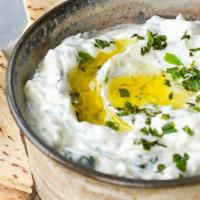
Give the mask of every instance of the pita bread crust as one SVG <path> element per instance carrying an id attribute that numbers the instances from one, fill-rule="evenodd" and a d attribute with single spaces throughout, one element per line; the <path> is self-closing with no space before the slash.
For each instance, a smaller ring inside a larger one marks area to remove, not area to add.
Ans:
<path id="1" fill-rule="evenodd" d="M 65 1 L 66 0 L 23 0 L 28 20 L 28 21 L 30 24 L 34 22 L 36 20 L 42 15 L 54 7 L 61 3 Z"/>
<path id="2" fill-rule="evenodd" d="M 9 188 L 2 185 L 0 185 L 0 199 L 3 200 L 27 200 L 28 196 L 28 194 L 24 192 L 16 190 L 16 189 Z"/>
<path id="3" fill-rule="evenodd" d="M 20 136 L 20 132 L 17 126 L 10 113 L 7 103 L 5 93 L 5 76 L 7 64 L 7 59 L 1 51 L 0 53 L 0 168 L 2 173 L 0 173 L 0 184 L 4 185 L 11 188 L 20 190 L 26 192 L 31 193 L 32 189 L 33 182 L 29 165 L 26 153 Z"/>
<path id="4" fill-rule="evenodd" d="M 5 91 L 5 86 L 6 72 L 6 67 L 8 63 L 8 62 L 4 54 L 0 51 L 0 88 Z"/>

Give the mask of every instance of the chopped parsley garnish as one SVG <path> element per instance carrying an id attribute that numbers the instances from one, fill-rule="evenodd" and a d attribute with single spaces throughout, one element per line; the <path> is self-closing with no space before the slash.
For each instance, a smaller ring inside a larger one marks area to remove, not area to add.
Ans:
<path id="1" fill-rule="evenodd" d="M 172 91 L 169 95 L 169 100 L 172 100 L 174 95 L 173 96 L 173 92 Z"/>
<path id="2" fill-rule="evenodd" d="M 161 35 L 153 34 L 151 31 L 147 30 L 147 36 L 148 40 L 146 46 L 142 47 L 141 50 L 141 55 L 143 55 L 143 56 L 151 50 L 152 47 L 155 50 L 161 50 L 166 48 L 167 44 L 167 37 L 165 35 Z"/>
<path id="3" fill-rule="evenodd" d="M 134 144 L 138 145 L 142 144 L 144 150 L 148 151 L 151 150 L 152 147 L 157 146 L 155 145 L 161 146 L 165 148 L 166 148 L 166 146 L 162 144 L 160 144 L 157 140 L 155 141 L 147 141 L 146 139 L 142 139 L 138 141 L 133 142 L 135 143 Z"/>
<path id="4" fill-rule="evenodd" d="M 200 107 L 195 105 L 194 103 L 185 103 L 189 105 L 190 106 L 188 107 L 194 111 L 200 112 Z"/>
<path id="5" fill-rule="evenodd" d="M 147 117 L 145 123 L 145 124 L 150 125 L 151 123 L 151 118 L 149 117 Z"/>
<path id="6" fill-rule="evenodd" d="M 158 110 L 159 111 L 155 111 L 151 109 L 146 109 L 144 108 L 139 110 L 147 115 L 147 116 L 154 117 L 162 112 Z"/>
<path id="7" fill-rule="evenodd" d="M 183 127 L 183 129 L 188 135 L 193 136 L 194 135 L 194 131 L 187 125 Z"/>
<path id="8" fill-rule="evenodd" d="M 77 53 L 79 54 L 78 55 L 81 60 L 81 62 L 87 61 L 91 59 L 93 59 L 93 57 L 89 54 L 85 52 L 81 51 Z"/>
<path id="9" fill-rule="evenodd" d="M 150 127 L 144 127 L 139 130 L 146 135 L 151 135 L 157 137 L 162 137 L 162 134 L 159 134 L 157 130 L 154 128 L 154 129 Z"/>
<path id="10" fill-rule="evenodd" d="M 195 67 L 196 61 L 195 63 L 194 59 L 190 65 L 190 69 L 194 69 Z"/>
<path id="11" fill-rule="evenodd" d="M 79 100 L 80 94 L 76 92 L 72 92 L 74 93 L 70 93 L 72 105 L 75 105 L 79 103 Z"/>
<path id="12" fill-rule="evenodd" d="M 193 109 L 198 112 L 200 112 L 200 107 L 198 106 L 194 106 Z"/>
<path id="13" fill-rule="evenodd" d="M 104 40 L 96 39 L 95 40 L 95 47 L 103 49 L 110 46 L 112 44 L 109 42 Z"/>
<path id="14" fill-rule="evenodd" d="M 105 124 L 105 125 L 114 130 L 117 131 L 119 130 L 119 124 L 111 121 L 107 121 Z"/>
<path id="15" fill-rule="evenodd" d="M 178 66 L 184 65 L 183 64 L 177 56 L 171 53 L 166 53 L 164 57 L 164 59 L 167 63 L 172 64 Z"/>
<path id="16" fill-rule="evenodd" d="M 153 35 L 152 34 L 148 29 L 147 32 L 148 41 L 146 45 L 146 46 L 141 48 L 141 55 L 143 55 L 143 56 L 150 51 L 151 48 L 153 43 Z"/>
<path id="17" fill-rule="evenodd" d="M 171 83 L 170 80 L 165 80 L 164 83 L 166 85 L 169 87 L 171 87 Z"/>
<path id="18" fill-rule="evenodd" d="M 168 123 L 163 126 L 162 125 L 162 130 L 163 134 L 168 134 L 173 133 L 178 131 L 176 130 L 174 122 L 170 122 Z"/>
<path id="19" fill-rule="evenodd" d="M 95 167 L 96 162 L 94 157 L 92 156 L 86 157 L 88 156 L 81 156 L 79 160 L 77 162 L 81 164 L 83 166 L 89 169 L 94 169 Z"/>
<path id="20" fill-rule="evenodd" d="M 198 95 L 195 100 L 195 102 L 200 103 L 200 95 Z"/>
<path id="21" fill-rule="evenodd" d="M 139 111 L 137 106 L 133 106 L 130 102 L 125 102 L 125 107 L 129 113 L 134 114 L 138 113 L 138 111 Z"/>
<path id="22" fill-rule="evenodd" d="M 185 89 L 189 91 L 196 92 L 198 92 L 200 89 L 200 74 L 193 76 L 183 81 L 182 84 Z"/>
<path id="23" fill-rule="evenodd" d="M 78 53 L 79 59 L 80 61 L 78 67 L 80 70 L 85 71 L 86 63 L 92 62 L 90 61 L 94 59 L 90 54 L 89 54 L 85 52 L 81 51 L 79 52 Z"/>
<path id="24" fill-rule="evenodd" d="M 180 70 L 178 67 L 174 67 L 172 68 L 167 68 L 167 73 L 170 73 L 173 80 L 175 80 L 181 77 Z"/>
<path id="25" fill-rule="evenodd" d="M 144 40 L 144 37 L 137 34 L 133 34 L 132 37 L 137 37 L 138 40 Z"/>
<path id="26" fill-rule="evenodd" d="M 181 40 L 185 39 L 189 39 L 188 40 L 192 37 L 187 33 L 187 29 L 181 38 Z"/>
<path id="27" fill-rule="evenodd" d="M 135 114 L 139 112 L 139 108 L 137 106 L 133 106 L 130 102 L 127 101 L 127 103 L 126 101 L 123 108 L 118 107 L 116 108 L 118 111 L 117 115 L 120 116 L 126 116 L 131 114 Z"/>
<path id="28" fill-rule="evenodd" d="M 128 102 L 125 102 L 124 107 L 116 107 L 117 111 L 118 111 L 117 114 L 119 116 L 126 116 L 131 114 L 144 113 L 146 116 L 151 117 L 155 117 L 156 115 L 161 113 L 162 112 L 158 110 L 154 110 L 150 108 L 138 108 L 138 106 L 134 105 L 133 106 L 130 102 L 126 101 Z"/>
<path id="29" fill-rule="evenodd" d="M 193 53 L 191 52 L 189 52 L 189 56 L 192 57 L 193 55 Z"/>
<path id="30" fill-rule="evenodd" d="M 172 78 L 175 80 L 182 78 L 182 85 L 186 90 L 194 92 L 198 92 L 200 89 L 200 70 L 195 67 L 195 63 L 193 61 L 190 67 L 190 68 L 183 67 L 181 68 L 176 67 L 170 68 L 167 69 L 167 73 L 170 73 Z"/>
<path id="31" fill-rule="evenodd" d="M 120 97 L 123 97 L 121 98 L 125 97 L 129 97 L 130 95 L 129 91 L 125 88 L 120 88 L 119 91 Z"/>
<path id="32" fill-rule="evenodd" d="M 152 46 L 154 50 L 161 50 L 166 48 L 167 44 L 167 37 L 164 35 L 156 35 L 155 37 L 154 35 L 153 42 Z"/>
<path id="33" fill-rule="evenodd" d="M 192 52 L 200 51 L 200 47 L 196 48 L 188 49 Z"/>
<path id="34" fill-rule="evenodd" d="M 152 146 L 153 148 L 157 143 L 157 141 L 151 142 L 144 139 L 143 140 L 142 138 L 141 143 L 143 146 L 144 150 L 151 150 Z"/>
<path id="35" fill-rule="evenodd" d="M 186 153 L 185 152 L 183 156 L 182 156 L 179 154 L 174 154 L 173 157 L 173 161 L 176 165 L 176 166 L 180 171 L 184 172 L 186 171 L 187 163 L 188 159 L 189 161 L 189 155 Z"/>
<path id="36" fill-rule="evenodd" d="M 198 112 L 200 112 L 200 107 L 198 106 L 194 106 L 193 109 Z"/>
<path id="37" fill-rule="evenodd" d="M 159 173 L 163 172 L 166 168 L 167 167 L 163 164 L 159 164 L 157 167 L 157 171 L 155 172 Z"/>
<path id="38" fill-rule="evenodd" d="M 162 114 L 161 118 L 164 120 L 166 120 L 170 119 L 170 115 L 168 114 Z"/>

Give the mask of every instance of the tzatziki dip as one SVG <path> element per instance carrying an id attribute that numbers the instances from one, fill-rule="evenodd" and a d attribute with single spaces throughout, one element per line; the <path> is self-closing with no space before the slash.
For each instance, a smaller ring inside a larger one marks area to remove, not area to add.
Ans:
<path id="1" fill-rule="evenodd" d="M 33 129 L 48 145 L 54 148 L 69 160 L 80 164 L 87 168 L 93 169 L 108 174 L 126 177 L 145 179 L 171 179 L 200 174 L 200 34 L 200 21 L 187 21 L 180 15 L 175 19 L 166 19 L 155 16 L 147 20 L 145 24 L 133 24 L 121 25 L 104 30 L 78 34 L 67 38 L 58 46 L 54 49 L 49 50 L 44 58 L 37 67 L 32 79 L 25 84 L 25 93 L 27 104 L 28 121 Z"/>

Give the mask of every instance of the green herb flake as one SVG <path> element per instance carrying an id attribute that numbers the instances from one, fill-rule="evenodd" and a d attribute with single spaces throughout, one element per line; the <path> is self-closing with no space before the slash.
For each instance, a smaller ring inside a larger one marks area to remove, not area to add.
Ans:
<path id="1" fill-rule="evenodd" d="M 170 122 L 168 123 L 163 126 L 162 125 L 162 130 L 163 134 L 168 134 L 173 133 L 178 131 L 176 130 L 174 122 Z"/>
<path id="2" fill-rule="evenodd" d="M 136 114 L 141 111 L 139 109 L 137 106 L 133 106 L 130 102 L 126 101 L 128 102 L 125 102 L 124 107 L 120 108 L 122 107 L 117 107 L 116 109 L 118 110 L 117 115 L 120 116 L 126 116 L 132 114 Z"/>
<path id="3" fill-rule="evenodd" d="M 104 41 L 106 40 L 95 39 L 95 47 L 103 49 L 110 46 L 112 44 L 110 42 Z"/>
<path id="4" fill-rule="evenodd" d="M 171 87 L 171 83 L 170 80 L 165 80 L 164 83 L 166 85 L 169 87 Z"/>
<path id="5" fill-rule="evenodd" d="M 153 148 L 157 143 L 157 141 L 153 142 L 148 141 L 144 139 L 143 140 L 142 138 L 141 143 L 143 146 L 144 150 L 151 150 L 152 146 Z"/>
<path id="6" fill-rule="evenodd" d="M 133 106 L 130 102 L 125 102 L 125 109 L 131 114 L 135 114 L 139 112 L 139 108 L 137 106 Z"/>
<path id="7" fill-rule="evenodd" d="M 198 112 L 200 112 L 200 107 L 198 106 L 194 106 L 193 109 Z"/>
<path id="8" fill-rule="evenodd" d="M 146 135 L 150 134 L 149 133 L 148 129 L 146 128 L 148 127 L 144 127 L 139 130 Z"/>
<path id="9" fill-rule="evenodd" d="M 187 163 L 188 159 L 189 161 L 189 155 L 186 153 L 185 152 L 183 156 L 182 156 L 179 154 L 174 154 L 173 157 L 173 161 L 176 165 L 176 166 L 180 171 L 184 172 L 186 171 Z"/>
<path id="10" fill-rule="evenodd" d="M 151 135 L 155 137 L 159 137 L 158 138 L 162 137 L 162 134 L 158 134 L 160 133 L 154 128 L 148 127 L 144 127 L 139 130 L 146 135 Z"/>
<path id="11" fill-rule="evenodd" d="M 159 164 L 157 167 L 157 171 L 155 172 L 159 173 L 162 173 L 166 168 L 167 167 L 163 164 Z"/>
<path id="12" fill-rule="evenodd" d="M 198 92 L 200 89 L 200 74 L 198 75 L 196 75 L 189 78 L 183 81 L 182 84 L 185 89 L 189 91 L 196 92 Z"/>
<path id="13" fill-rule="evenodd" d="M 119 91 L 120 97 L 123 97 L 121 98 L 125 97 L 129 97 L 130 95 L 129 91 L 128 90 L 124 88 L 120 88 Z"/>
<path id="14" fill-rule="evenodd" d="M 167 63 L 172 64 L 178 66 L 184 65 L 183 64 L 177 56 L 171 53 L 166 53 L 164 57 L 164 59 Z"/>
<path id="15" fill-rule="evenodd" d="M 105 124 L 105 125 L 114 130 L 117 131 L 119 130 L 119 124 L 111 121 L 107 121 Z"/>
<path id="16" fill-rule="evenodd" d="M 192 37 L 187 33 L 187 29 L 181 38 L 181 40 L 185 39 L 189 39 L 188 40 Z"/>
<path id="17" fill-rule="evenodd" d="M 195 100 L 196 103 L 200 103 L 200 95 L 198 95 Z"/>
<path id="18" fill-rule="evenodd" d="M 157 139 L 156 141 L 151 141 L 153 142 L 149 141 L 145 140 L 147 139 L 142 139 L 137 143 L 135 144 L 142 144 L 144 150 L 148 151 L 151 150 L 152 147 L 157 146 L 155 145 L 161 146 L 165 148 L 166 148 L 166 146 L 162 144 L 158 143 Z"/>
<path id="19" fill-rule="evenodd" d="M 168 98 L 170 99 L 168 100 L 172 100 L 174 96 L 173 92 L 170 93 Z"/>
<path id="20" fill-rule="evenodd" d="M 161 119 L 166 120 L 170 119 L 171 118 L 169 114 L 162 114 Z"/>
<path id="21" fill-rule="evenodd" d="M 195 105 L 194 103 L 185 103 L 189 105 L 189 108 L 193 110 L 193 111 L 200 112 L 200 107 Z"/>
<path id="22" fill-rule="evenodd" d="M 74 93 L 70 93 L 72 105 L 75 105 L 79 103 L 80 94 L 76 92 L 72 92 Z"/>
<path id="23" fill-rule="evenodd" d="M 152 45 L 154 50 L 161 50 L 166 48 L 167 44 L 167 37 L 164 35 L 156 35 L 154 38 L 153 44 Z"/>
<path id="24" fill-rule="evenodd" d="M 192 52 L 195 52 L 200 51 L 200 47 L 196 48 L 188 49 Z"/>
<path id="25" fill-rule="evenodd" d="M 191 58 L 193 55 L 193 54 L 190 50 L 189 55 Z"/>
<path id="26" fill-rule="evenodd" d="M 194 59 L 190 65 L 190 68 L 195 68 L 196 61 L 195 63 Z"/>
<path id="27" fill-rule="evenodd" d="M 178 67 L 174 67 L 172 68 L 167 68 L 167 73 L 170 73 L 173 80 L 175 80 L 181 77 L 181 75 Z"/>
<path id="28" fill-rule="evenodd" d="M 132 37 L 133 39 L 133 37 L 137 37 L 138 40 L 144 40 L 144 37 L 137 34 L 133 34 Z"/>
<path id="29" fill-rule="evenodd" d="M 194 135 L 194 131 L 187 125 L 183 127 L 183 129 L 188 135 L 193 136 Z"/>
<path id="30" fill-rule="evenodd" d="M 81 51 L 77 53 L 79 54 L 78 55 L 81 60 L 81 62 L 87 61 L 91 59 L 93 59 L 93 57 L 89 54 L 85 52 Z"/>
<path id="31" fill-rule="evenodd" d="M 147 117 L 145 123 L 146 125 L 150 125 L 151 123 L 151 118 L 149 117 Z"/>
<path id="32" fill-rule="evenodd" d="M 161 35 L 153 34 L 151 31 L 147 30 L 147 36 L 148 40 L 146 46 L 142 47 L 141 50 L 141 55 L 143 55 L 143 56 L 151 50 L 152 47 L 155 50 L 161 50 L 166 48 L 167 44 L 167 37 L 165 35 Z"/>
<path id="33" fill-rule="evenodd" d="M 176 67 L 170 68 L 167 69 L 167 73 L 170 73 L 172 78 L 174 80 L 182 78 L 182 85 L 187 91 L 198 92 L 200 89 L 200 70 L 195 67 L 195 62 L 191 62 L 193 63 L 190 66 L 190 68 L 185 68 L 187 67 L 180 68 Z"/>

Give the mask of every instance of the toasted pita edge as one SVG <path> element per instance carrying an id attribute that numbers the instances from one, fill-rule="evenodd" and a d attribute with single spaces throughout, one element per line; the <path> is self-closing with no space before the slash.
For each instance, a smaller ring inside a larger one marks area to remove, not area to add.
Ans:
<path id="1" fill-rule="evenodd" d="M 24 6 L 28 20 L 29 24 L 33 23 L 36 20 L 45 13 L 54 7 L 61 3 L 65 1 L 66 0 L 23 0 Z"/>
<path id="2" fill-rule="evenodd" d="M 8 63 L 6 58 L 2 51 L 0 51 L 0 90 L 0 145 L 1 143 L 0 150 L 1 162 L 0 164 L 1 170 L 4 170 L 4 173 L 0 174 L 0 184 L 4 185 L 10 188 L 18 189 L 25 192 L 31 193 L 32 189 L 33 181 L 30 168 L 29 163 L 25 149 L 20 136 L 20 132 L 17 126 L 10 113 L 7 103 L 5 93 L 5 77 L 7 65 Z"/>

